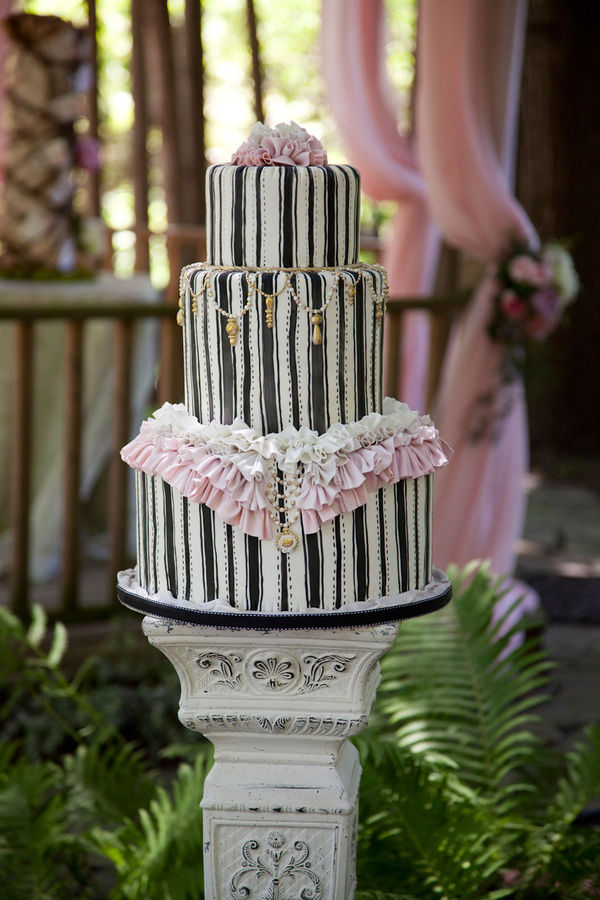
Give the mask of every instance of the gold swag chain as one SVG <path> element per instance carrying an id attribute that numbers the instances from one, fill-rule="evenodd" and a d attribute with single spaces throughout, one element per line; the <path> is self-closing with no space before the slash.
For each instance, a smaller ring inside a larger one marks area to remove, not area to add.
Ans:
<path id="1" fill-rule="evenodd" d="M 339 282 L 343 281 L 349 305 L 354 304 L 358 282 L 365 278 L 368 272 L 375 270 L 382 275 L 383 288 L 380 294 L 372 294 L 377 326 L 382 322 L 389 293 L 387 274 L 383 266 L 360 263 L 347 265 L 343 267 L 298 267 L 294 268 L 272 267 L 267 268 L 212 265 L 205 263 L 196 263 L 182 269 L 180 280 L 180 291 L 177 323 L 183 325 L 184 314 L 183 305 L 185 295 L 188 290 L 192 297 L 192 313 L 198 315 L 198 300 L 204 299 L 213 306 L 217 313 L 227 319 L 225 329 L 232 347 L 236 344 L 240 328 L 240 320 L 254 306 L 257 295 L 263 298 L 266 324 L 268 328 L 274 328 L 275 300 L 286 292 L 300 309 L 309 315 L 312 328 L 312 343 L 318 345 L 322 343 L 322 329 L 324 313 L 337 293 Z M 246 303 L 237 315 L 221 308 L 215 298 L 213 287 L 208 276 L 212 272 L 238 272 L 245 276 L 248 294 Z M 332 272 L 334 279 L 320 307 L 310 306 L 302 301 L 292 283 L 294 274 Z M 265 292 L 259 284 L 259 277 L 263 275 L 281 275 L 285 276 L 282 285 L 277 291 Z M 196 272 L 204 272 L 205 276 L 196 291 L 192 291 L 190 276 Z"/>

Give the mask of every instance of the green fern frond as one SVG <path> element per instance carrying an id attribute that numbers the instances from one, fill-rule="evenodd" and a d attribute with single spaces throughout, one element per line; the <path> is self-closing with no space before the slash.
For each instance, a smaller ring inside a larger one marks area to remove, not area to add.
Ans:
<path id="1" fill-rule="evenodd" d="M 92 879 L 84 874 L 87 867 L 85 841 L 70 833 L 67 826 L 68 814 L 68 801 L 62 784 L 60 768 L 50 763 L 32 764 L 21 758 L 0 775 L 0 870 L 2 874 L 2 897 L 11 900 L 33 897 L 37 900 L 54 900 L 68 896 L 91 897 L 93 890 Z"/>
<path id="2" fill-rule="evenodd" d="M 158 788 L 149 808 L 140 810 L 138 824 L 130 821 L 119 834 L 97 830 L 93 835 L 99 850 L 113 861 L 117 869 L 119 880 L 115 896 L 124 900 L 152 900 L 198 900 L 203 897 L 202 877 L 202 823 L 200 807 L 205 776 L 209 766 L 209 758 L 207 752 L 199 752 L 193 766 L 181 765 L 170 796 L 163 788 Z"/>
<path id="3" fill-rule="evenodd" d="M 600 796 L 600 727 L 592 724 L 586 731 L 583 741 L 579 743 L 568 753 L 566 770 L 558 782 L 556 792 L 543 817 L 539 827 L 529 835 L 527 850 L 526 883 L 531 884 L 550 871 L 557 881 L 568 879 L 571 884 L 587 876 L 597 876 L 600 856 L 600 833 L 586 828 L 587 834 L 573 827 L 573 823 L 582 809 Z"/>
<path id="4" fill-rule="evenodd" d="M 581 810 L 589 803 L 600 796 L 600 725 L 594 724 L 587 728 L 583 738 L 567 756 L 567 769 L 564 777 L 560 780 L 555 798 L 548 811 L 547 819 L 555 825 L 569 827 Z"/>
<path id="5" fill-rule="evenodd" d="M 510 610 L 492 627 L 491 618 L 494 605 L 503 593 L 503 584 L 480 569 L 465 587 L 463 574 L 455 574 L 457 587 L 452 603 L 434 616 L 403 623 L 396 646 L 382 661 L 383 679 L 379 694 L 379 716 L 376 720 L 381 729 L 384 716 L 391 724 L 397 745 L 439 767 L 459 771 L 461 780 L 480 791 L 494 802 L 499 815 L 505 815 L 528 789 L 517 774 L 534 756 L 540 743 L 529 729 L 538 718 L 531 710 L 546 698 L 539 692 L 546 686 L 550 663 L 530 642 L 511 649 L 509 643 L 515 628 L 500 636 Z"/>
<path id="6" fill-rule="evenodd" d="M 124 819 L 134 819 L 139 809 L 148 805 L 155 794 L 155 777 L 150 773 L 144 752 L 131 744 L 118 742 L 108 743 L 95 743 L 90 746 L 79 746 L 74 754 L 63 757 L 62 763 L 66 788 L 70 791 L 70 816 L 72 824 L 80 829 L 92 827 L 99 821 L 105 822 L 105 827 L 120 825 Z"/>
<path id="7" fill-rule="evenodd" d="M 357 738 L 363 769 L 360 805 L 361 822 L 358 838 L 358 874 L 361 890 L 376 889 L 392 892 L 402 889 L 426 900 L 432 897 L 448 900 L 461 900 L 492 895 L 481 892 L 488 885 L 492 891 L 494 878 L 511 857 L 512 851 L 510 835 L 489 804 L 455 778 L 432 767 L 425 759 L 403 751 L 394 743 L 367 735 Z M 507 891 L 494 896 L 506 896 Z"/>

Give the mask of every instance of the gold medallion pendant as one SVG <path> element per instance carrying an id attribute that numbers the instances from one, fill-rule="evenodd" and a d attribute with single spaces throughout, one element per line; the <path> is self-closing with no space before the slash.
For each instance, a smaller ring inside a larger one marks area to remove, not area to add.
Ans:
<path id="1" fill-rule="evenodd" d="M 275 541 L 276 546 L 279 551 L 283 553 L 289 553 L 296 549 L 299 543 L 299 538 L 295 533 L 290 531 L 286 525 L 280 532 Z"/>

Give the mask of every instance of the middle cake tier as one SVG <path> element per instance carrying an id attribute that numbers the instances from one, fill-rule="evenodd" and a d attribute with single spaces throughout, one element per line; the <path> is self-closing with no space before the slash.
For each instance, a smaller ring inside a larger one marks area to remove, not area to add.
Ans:
<path id="1" fill-rule="evenodd" d="M 303 425 L 321 433 L 334 424 L 352 422 L 382 408 L 382 377 L 383 319 L 387 294 L 387 279 L 382 267 L 359 264 L 342 268 L 276 269 L 224 268 L 201 263 L 186 267 L 182 272 L 179 320 L 184 330 L 185 407 L 202 422 L 218 421 L 229 425 L 238 417 L 261 433 L 278 432 L 291 425 L 299 429 Z"/>

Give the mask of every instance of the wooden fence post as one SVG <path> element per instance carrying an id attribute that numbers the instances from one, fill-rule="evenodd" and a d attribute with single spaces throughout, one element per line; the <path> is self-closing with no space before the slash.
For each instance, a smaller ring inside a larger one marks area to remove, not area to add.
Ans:
<path id="1" fill-rule="evenodd" d="M 15 372 L 14 405 L 12 435 L 11 501 L 12 539 L 12 558 L 10 591 L 12 612 L 24 619 L 28 611 L 29 518 L 31 474 L 32 418 L 33 342 L 33 322 L 25 320 L 15 322 L 14 364 Z"/>

